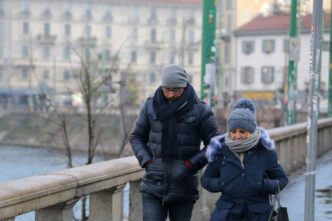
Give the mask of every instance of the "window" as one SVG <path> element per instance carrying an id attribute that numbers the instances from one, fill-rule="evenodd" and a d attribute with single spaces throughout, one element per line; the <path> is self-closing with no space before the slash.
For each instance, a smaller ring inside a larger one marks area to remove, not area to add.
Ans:
<path id="1" fill-rule="evenodd" d="M 28 78 L 28 73 L 29 75 L 28 70 L 28 68 L 22 68 L 21 71 L 21 79 L 23 80 L 27 80 Z"/>
<path id="2" fill-rule="evenodd" d="M 0 21 L 0 36 L 3 36 L 4 32 L 4 22 Z"/>
<path id="3" fill-rule="evenodd" d="M 65 70 L 63 73 L 63 81 L 69 81 L 71 79 L 71 75 L 69 70 Z"/>
<path id="4" fill-rule="evenodd" d="M 254 52 L 254 46 L 255 48 L 254 41 L 243 41 L 242 44 L 242 52 L 245 54 L 249 54 Z"/>
<path id="5" fill-rule="evenodd" d="M 225 9 L 227 10 L 231 10 L 232 8 L 232 1 L 234 0 L 226 0 L 225 3 Z"/>
<path id="6" fill-rule="evenodd" d="M 189 30 L 188 33 L 188 41 L 189 45 L 193 45 L 195 43 L 195 39 L 194 32 L 193 30 Z"/>
<path id="7" fill-rule="evenodd" d="M 195 17 L 195 11 L 193 10 L 191 10 L 187 13 L 189 13 L 188 16 L 187 24 L 190 25 L 195 25 L 195 19 L 196 15 Z"/>
<path id="8" fill-rule="evenodd" d="M 265 66 L 261 68 L 261 82 L 266 84 L 270 84 L 274 82 L 274 69 L 275 71 L 274 67 L 270 66 Z"/>
<path id="9" fill-rule="evenodd" d="M 46 36 L 50 36 L 50 23 L 44 23 L 44 35 Z"/>
<path id="10" fill-rule="evenodd" d="M 224 47 L 224 62 L 225 64 L 229 64 L 230 62 L 230 46 L 229 44 L 225 44 Z"/>
<path id="11" fill-rule="evenodd" d="M 156 52 L 155 51 L 151 51 L 150 54 L 150 63 L 155 64 L 156 60 Z"/>
<path id="12" fill-rule="evenodd" d="M 69 45 L 66 45 L 63 50 L 63 56 L 64 60 L 68 60 L 67 61 L 71 59 L 71 49 Z"/>
<path id="13" fill-rule="evenodd" d="M 91 36 L 91 26 L 87 25 L 86 24 L 84 31 L 84 36 L 88 38 L 92 37 Z"/>
<path id="14" fill-rule="evenodd" d="M 0 12 L 3 13 L 4 13 L 4 0 L 0 0 Z"/>
<path id="15" fill-rule="evenodd" d="M 252 67 L 245 66 L 247 67 L 242 67 L 241 74 L 241 82 L 244 84 L 248 85 L 253 83 L 254 79 L 254 68 Z"/>
<path id="16" fill-rule="evenodd" d="M 150 32 L 150 39 L 151 43 L 156 43 L 157 42 L 156 37 L 156 29 L 152 28 Z"/>
<path id="17" fill-rule="evenodd" d="M 48 45 L 43 45 L 43 52 L 42 50 L 43 57 L 45 60 L 49 60 L 51 55 L 50 50 L 50 46 Z"/>
<path id="18" fill-rule="evenodd" d="M 27 45 L 23 45 L 21 48 L 21 58 L 26 59 L 29 57 L 29 50 Z"/>
<path id="19" fill-rule="evenodd" d="M 83 57 L 85 60 L 90 60 L 91 56 L 90 53 L 90 49 L 88 48 L 84 48 L 83 54 L 84 52 Z"/>
<path id="20" fill-rule="evenodd" d="M 289 53 L 289 39 L 284 39 L 283 42 L 283 50 L 285 53 Z"/>
<path id="21" fill-rule="evenodd" d="M 148 20 L 148 23 L 151 24 L 156 23 L 157 21 L 157 9 L 155 8 L 151 8 L 150 12 L 150 16 Z"/>
<path id="22" fill-rule="evenodd" d="M 232 15 L 230 14 L 228 14 L 226 18 L 227 19 L 226 22 L 226 33 L 231 33 L 232 31 Z"/>
<path id="23" fill-rule="evenodd" d="M 22 27 L 22 33 L 26 35 L 29 34 L 29 23 L 27 22 L 23 22 Z"/>
<path id="24" fill-rule="evenodd" d="M 0 45 L 0 59 L 4 58 L 4 49 L 3 45 Z"/>
<path id="25" fill-rule="evenodd" d="M 132 35 L 131 33 L 133 40 L 134 38 L 136 42 L 136 38 L 138 37 L 138 28 L 136 27 L 134 27 L 132 31 Z"/>
<path id="26" fill-rule="evenodd" d="M 65 19 L 70 20 L 72 18 L 71 7 L 71 2 L 67 1 L 64 1 L 63 3 L 64 7 L 64 11 L 63 15 Z"/>
<path id="27" fill-rule="evenodd" d="M 45 70 L 44 69 L 42 78 L 45 80 L 49 80 L 50 76 L 49 70 Z"/>
<path id="28" fill-rule="evenodd" d="M 172 64 L 176 63 L 175 60 L 176 56 L 176 52 L 175 51 L 171 51 L 173 52 L 170 52 L 169 57 L 169 63 Z"/>
<path id="29" fill-rule="evenodd" d="M 155 83 L 156 81 L 156 74 L 154 73 L 150 73 L 149 76 L 149 82 L 151 83 Z"/>
<path id="30" fill-rule="evenodd" d="M 71 25 L 69 24 L 65 24 L 64 28 L 64 32 L 65 36 L 70 37 L 71 35 Z"/>
<path id="31" fill-rule="evenodd" d="M 132 63 L 136 63 L 137 61 L 137 52 L 135 51 L 131 51 L 131 61 Z"/>
<path id="32" fill-rule="evenodd" d="M 175 29 L 171 29 L 169 33 L 170 34 L 169 38 L 170 36 L 170 42 L 173 43 L 176 41 L 176 33 Z"/>
<path id="33" fill-rule="evenodd" d="M 29 0 L 22 0 L 20 1 L 21 3 L 21 11 L 24 12 L 28 12 L 29 10 Z"/>
<path id="34" fill-rule="evenodd" d="M 66 20 L 70 20 L 72 17 L 72 15 L 70 11 L 68 10 L 66 10 L 63 15 Z"/>
<path id="35" fill-rule="evenodd" d="M 167 24 L 170 25 L 175 25 L 177 22 L 177 13 L 176 8 L 171 8 L 170 10 L 170 14 L 168 19 L 167 20 Z"/>
<path id="36" fill-rule="evenodd" d="M 323 46 L 322 44 L 322 50 L 325 51 L 329 51 L 330 43 L 331 42 L 323 40 L 322 42 Z"/>
<path id="37" fill-rule="evenodd" d="M 91 3 L 87 3 L 89 4 L 86 4 L 84 15 L 85 19 L 89 20 L 93 19 L 92 18 Z"/>
<path id="38" fill-rule="evenodd" d="M 50 4 L 52 3 L 48 0 L 43 0 L 43 15 L 47 17 L 51 15 L 50 8 L 51 8 Z"/>
<path id="39" fill-rule="evenodd" d="M 268 40 L 263 40 L 262 45 L 262 51 L 267 54 L 269 54 L 273 52 L 274 52 L 275 48 L 275 40 L 270 39 Z"/>
<path id="40" fill-rule="evenodd" d="M 188 55 L 188 64 L 191 65 L 193 64 L 194 58 L 194 53 L 193 52 L 189 52 Z"/>
<path id="41" fill-rule="evenodd" d="M 112 27 L 111 26 L 107 26 L 105 29 L 105 34 L 106 38 L 111 38 L 112 36 Z"/>
<path id="42" fill-rule="evenodd" d="M 111 21 L 112 19 L 112 6 L 113 5 L 110 4 L 106 5 L 106 7 L 104 17 L 103 19 L 106 21 Z"/>
<path id="43" fill-rule="evenodd" d="M 111 59 L 111 50 L 107 49 L 104 49 L 104 55 L 103 56 L 105 61 L 110 61 Z"/>

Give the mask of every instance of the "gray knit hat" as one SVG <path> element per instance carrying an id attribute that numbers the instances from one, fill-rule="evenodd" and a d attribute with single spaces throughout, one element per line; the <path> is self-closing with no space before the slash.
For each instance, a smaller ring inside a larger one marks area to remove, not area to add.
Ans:
<path id="1" fill-rule="evenodd" d="M 170 64 L 172 65 L 165 66 L 162 71 L 161 84 L 161 86 L 169 87 L 171 88 L 182 87 L 186 87 L 187 85 L 188 80 L 188 76 L 185 70 L 180 66 L 175 64 Z"/>
<path id="2" fill-rule="evenodd" d="M 237 128 L 239 129 L 243 129 L 250 132 L 250 133 L 254 133 L 256 129 L 257 125 L 256 120 L 256 109 L 254 103 L 249 99 L 241 98 L 234 104 L 233 109 L 229 115 L 228 117 L 227 124 L 227 131 L 232 131 L 232 130 Z"/>

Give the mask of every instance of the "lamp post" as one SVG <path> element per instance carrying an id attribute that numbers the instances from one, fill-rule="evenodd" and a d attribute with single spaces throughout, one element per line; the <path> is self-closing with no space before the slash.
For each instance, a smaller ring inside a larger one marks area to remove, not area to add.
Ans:
<path id="1" fill-rule="evenodd" d="M 291 2 L 290 24 L 289 29 L 289 52 L 288 71 L 287 94 L 288 99 L 287 100 L 287 108 L 286 125 L 290 125 L 296 122 L 296 86 L 297 82 L 296 63 L 299 59 L 299 42 L 297 26 L 298 14 L 298 10 L 300 2 L 301 1 L 293 0 Z"/>
<path id="2" fill-rule="evenodd" d="M 212 84 L 214 83 L 214 77 L 216 68 L 215 67 L 215 57 L 214 59 L 215 51 L 215 45 L 214 45 L 216 25 L 216 0 L 203 0 L 203 8 L 202 27 L 203 25 L 202 34 L 201 67 L 201 85 L 200 89 L 201 99 L 207 98 L 210 106 L 213 106 L 213 98 L 214 88 Z"/>
<path id="3" fill-rule="evenodd" d="M 307 125 L 307 150 L 306 165 L 305 188 L 305 211 L 304 215 L 305 221 L 314 221 L 315 193 L 315 164 L 317 148 L 317 127 L 318 109 L 319 87 L 319 59 L 321 47 L 322 32 L 322 28 L 319 28 L 322 21 L 322 0 L 313 0 L 314 9 L 312 19 L 311 34 L 310 61 L 310 65 L 309 94 L 308 98 L 309 108 L 309 113 Z"/>

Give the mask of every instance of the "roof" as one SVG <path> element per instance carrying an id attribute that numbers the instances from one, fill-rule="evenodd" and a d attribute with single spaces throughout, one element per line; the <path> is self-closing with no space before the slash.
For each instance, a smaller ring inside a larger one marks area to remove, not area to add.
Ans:
<path id="1" fill-rule="evenodd" d="M 289 14 L 282 14 L 280 15 L 276 15 L 264 17 L 263 16 L 259 16 L 255 18 L 247 23 L 241 26 L 233 32 L 236 35 L 245 35 L 274 34 L 278 34 L 287 33 L 289 29 Z M 310 32 L 311 28 L 312 18 L 312 14 L 301 16 L 301 32 Z M 329 14 L 325 14 L 324 24 L 325 26 L 325 30 L 329 30 Z"/>

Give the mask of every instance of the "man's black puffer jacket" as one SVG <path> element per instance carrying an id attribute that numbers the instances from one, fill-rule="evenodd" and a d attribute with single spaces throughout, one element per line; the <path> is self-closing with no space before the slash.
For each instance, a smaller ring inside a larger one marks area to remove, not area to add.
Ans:
<path id="1" fill-rule="evenodd" d="M 177 119 L 177 155 L 176 159 L 166 160 L 161 160 L 161 147 L 162 125 L 155 115 L 153 107 L 153 98 L 148 98 L 143 107 L 140 114 L 137 119 L 130 137 L 130 142 L 141 167 L 144 167 L 146 162 L 153 160 L 146 167 L 145 173 L 141 185 L 141 191 L 161 197 L 164 202 L 187 200 L 194 201 L 198 199 L 198 178 L 197 174 L 198 170 L 205 166 L 207 162 L 204 150 L 200 150 L 202 140 L 205 147 L 209 142 L 210 138 L 220 134 L 218 127 L 213 114 L 210 108 L 197 98 L 193 108 L 179 119 Z M 192 165 L 192 170 L 184 165 L 184 160 L 189 160 Z"/>

